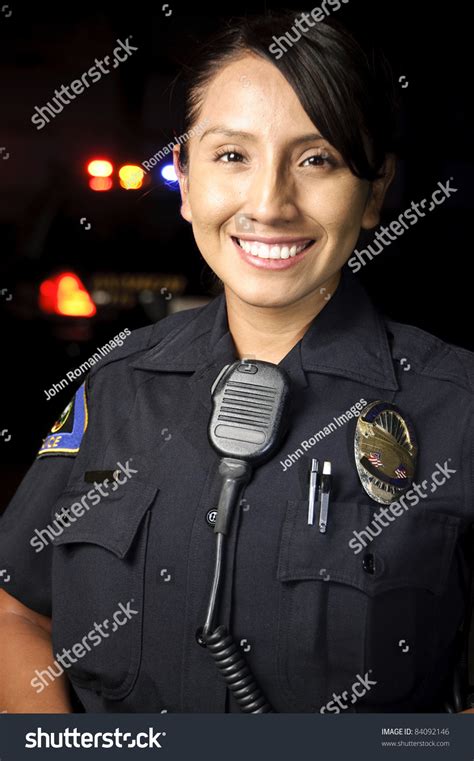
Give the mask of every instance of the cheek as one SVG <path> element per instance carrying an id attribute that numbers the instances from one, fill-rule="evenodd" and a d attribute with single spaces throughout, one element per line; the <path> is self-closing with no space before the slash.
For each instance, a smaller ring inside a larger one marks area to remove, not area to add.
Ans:
<path id="1" fill-rule="evenodd" d="M 337 182 L 321 186 L 313 196 L 313 216 L 324 228 L 328 235 L 339 238 L 360 229 L 362 216 L 365 204 L 365 192 L 360 186 L 349 181 L 344 183 Z"/>
<path id="2" fill-rule="evenodd" d="M 217 225 L 221 224 L 231 218 L 239 204 L 239 191 L 229 178 L 221 178 L 217 179 L 212 169 L 207 171 L 203 168 L 190 174 L 189 193 L 189 199 L 194 221 L 204 228 L 211 230 Z"/>

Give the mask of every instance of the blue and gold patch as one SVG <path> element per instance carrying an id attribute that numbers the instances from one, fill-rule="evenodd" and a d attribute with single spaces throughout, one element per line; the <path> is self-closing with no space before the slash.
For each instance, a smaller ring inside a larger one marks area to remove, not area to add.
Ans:
<path id="1" fill-rule="evenodd" d="M 87 428 L 88 420 L 88 414 L 85 384 L 84 382 L 77 391 L 74 397 L 61 414 L 44 440 L 38 453 L 37 458 L 49 455 L 75 455 L 79 451 L 81 442 L 84 434 Z"/>

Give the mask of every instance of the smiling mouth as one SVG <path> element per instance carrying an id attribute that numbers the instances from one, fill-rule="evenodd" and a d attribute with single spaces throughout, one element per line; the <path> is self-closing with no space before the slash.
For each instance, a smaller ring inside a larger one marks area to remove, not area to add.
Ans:
<path id="1" fill-rule="evenodd" d="M 260 241 L 254 241 L 242 239 L 231 235 L 234 242 L 247 253 L 258 258 L 265 259 L 286 259 L 293 258 L 304 251 L 315 243 L 314 239 L 301 240 L 300 242 L 291 244 L 290 243 L 278 244 L 267 244 Z"/>

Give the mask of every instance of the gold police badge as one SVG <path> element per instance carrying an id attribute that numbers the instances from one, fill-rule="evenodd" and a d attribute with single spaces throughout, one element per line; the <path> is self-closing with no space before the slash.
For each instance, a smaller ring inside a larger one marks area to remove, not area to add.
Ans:
<path id="1" fill-rule="evenodd" d="M 359 478 L 366 493 L 378 503 L 389 504 L 395 500 L 411 486 L 415 473 L 418 449 L 414 430 L 411 423 L 394 404 L 378 400 L 370 403 L 360 413 L 355 431 L 354 446 L 355 459 Z"/>

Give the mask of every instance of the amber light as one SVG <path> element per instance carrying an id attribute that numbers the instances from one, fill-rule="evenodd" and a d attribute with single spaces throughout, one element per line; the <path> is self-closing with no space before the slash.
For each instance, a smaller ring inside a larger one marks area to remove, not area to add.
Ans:
<path id="1" fill-rule="evenodd" d="M 128 190 L 133 190 L 138 189 L 143 186 L 144 171 L 142 168 L 136 165 L 123 165 L 118 172 L 121 187 Z"/>

